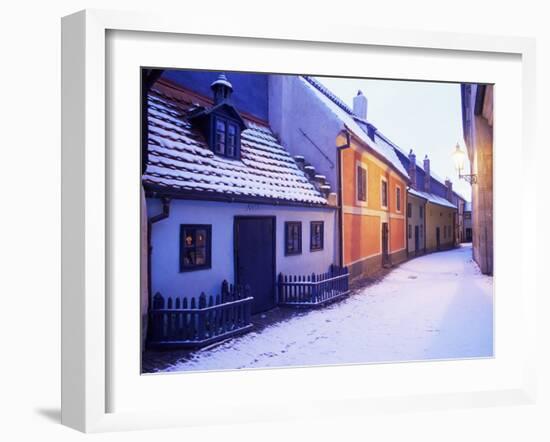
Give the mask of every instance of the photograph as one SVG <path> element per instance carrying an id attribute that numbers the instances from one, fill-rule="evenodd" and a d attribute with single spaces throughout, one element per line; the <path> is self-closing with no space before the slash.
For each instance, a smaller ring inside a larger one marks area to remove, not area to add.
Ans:
<path id="1" fill-rule="evenodd" d="M 493 231 L 493 84 L 372 78 L 331 77 L 327 75 L 197 70 L 182 68 L 141 67 L 141 149 L 141 276 L 140 283 L 141 329 L 141 374 L 185 372 L 494 358 Z"/>

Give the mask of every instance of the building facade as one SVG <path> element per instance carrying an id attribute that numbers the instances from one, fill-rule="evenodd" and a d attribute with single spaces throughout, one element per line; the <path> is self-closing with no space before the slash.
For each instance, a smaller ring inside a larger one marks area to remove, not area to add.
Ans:
<path id="1" fill-rule="evenodd" d="M 472 241 L 473 257 L 484 274 L 493 274 L 493 85 L 471 84 L 461 84 L 463 133 L 470 163 L 471 173 L 476 176 L 476 181 L 472 186 Z"/>
<path id="2" fill-rule="evenodd" d="M 209 296 L 219 295 L 223 281 L 249 287 L 253 296 L 252 314 L 268 310 L 276 305 L 276 276 L 280 273 L 299 275 L 326 272 L 337 259 L 333 238 L 336 234 L 336 199 L 326 178 L 308 173 L 308 162 L 294 159 L 272 133 L 269 123 L 261 113 L 252 113 L 255 107 L 239 96 L 244 112 L 234 104 L 240 93 L 223 74 L 211 84 L 211 95 L 203 95 L 199 84 L 195 89 L 193 77 L 159 78 L 147 95 L 148 126 L 146 167 L 142 179 L 145 192 L 149 231 L 149 295 L 159 293 L 165 296 L 195 297 L 203 293 Z"/>
<path id="3" fill-rule="evenodd" d="M 307 156 L 316 172 L 336 184 L 339 210 L 338 222 L 339 236 L 336 242 L 341 265 L 348 266 L 352 279 L 374 273 L 383 267 L 397 264 L 407 258 L 405 217 L 408 176 L 393 149 L 378 144 L 368 133 L 367 110 L 367 99 L 360 91 L 354 99 L 353 110 L 317 80 L 306 76 L 278 76 L 270 76 L 269 83 L 270 96 L 269 107 L 270 122 L 275 133 L 295 156 Z"/>

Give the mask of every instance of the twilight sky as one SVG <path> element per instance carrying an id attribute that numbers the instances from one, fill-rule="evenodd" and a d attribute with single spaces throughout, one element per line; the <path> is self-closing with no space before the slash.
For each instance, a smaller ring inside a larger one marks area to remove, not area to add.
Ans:
<path id="1" fill-rule="evenodd" d="M 464 147 L 462 132 L 460 85 L 447 83 L 359 79 L 316 77 L 336 95 L 353 108 L 353 99 L 359 88 L 368 99 L 367 119 L 373 124 L 387 137 L 407 152 L 412 148 L 420 161 L 427 153 L 431 161 L 431 170 L 442 179 L 449 177 L 452 181 L 455 190 L 471 201 L 471 187 L 465 180 L 459 180 L 451 156 L 457 141 Z"/>

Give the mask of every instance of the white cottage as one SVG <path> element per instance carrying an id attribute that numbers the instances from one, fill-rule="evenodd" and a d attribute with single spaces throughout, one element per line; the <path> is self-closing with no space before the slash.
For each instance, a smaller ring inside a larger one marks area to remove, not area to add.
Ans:
<path id="1" fill-rule="evenodd" d="M 208 296 L 219 294 L 222 281 L 250 286 L 253 299 L 252 312 L 257 313 L 272 308 L 276 302 L 276 274 L 308 275 L 327 271 L 330 265 L 336 262 L 334 238 L 338 238 L 335 220 L 335 194 L 331 193 L 329 183 L 299 156 L 293 158 L 272 133 L 268 123 L 241 112 L 232 103 L 233 87 L 223 74 L 212 85 L 213 97 L 207 97 L 162 79 L 158 81 L 148 93 L 147 108 L 148 129 L 146 167 L 141 180 L 145 189 L 149 231 L 149 271 L 150 293 L 160 293 L 164 296 L 196 296 L 203 292 Z"/>

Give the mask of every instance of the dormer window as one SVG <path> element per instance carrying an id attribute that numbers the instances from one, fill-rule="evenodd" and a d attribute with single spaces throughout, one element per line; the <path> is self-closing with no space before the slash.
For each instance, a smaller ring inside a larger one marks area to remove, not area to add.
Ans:
<path id="1" fill-rule="evenodd" d="M 213 92 L 214 104 L 212 108 L 208 109 L 202 108 L 190 116 L 190 120 L 200 129 L 202 130 L 212 152 L 217 155 L 235 159 L 240 159 L 240 142 L 241 132 L 246 129 L 246 124 L 235 107 L 231 104 L 231 97 L 233 89 L 231 84 L 224 74 L 220 74 L 217 80 L 211 84 L 211 88 Z"/>
<path id="2" fill-rule="evenodd" d="M 226 118 L 217 115 L 214 119 L 214 134 L 212 138 L 213 142 L 213 149 L 214 153 L 231 158 L 238 158 L 240 153 L 240 132 L 238 124 Z"/>
<path id="3" fill-rule="evenodd" d="M 226 122 L 218 118 L 216 119 L 215 136 L 214 138 L 215 142 L 215 147 L 214 152 L 225 156 L 226 136 Z"/>

